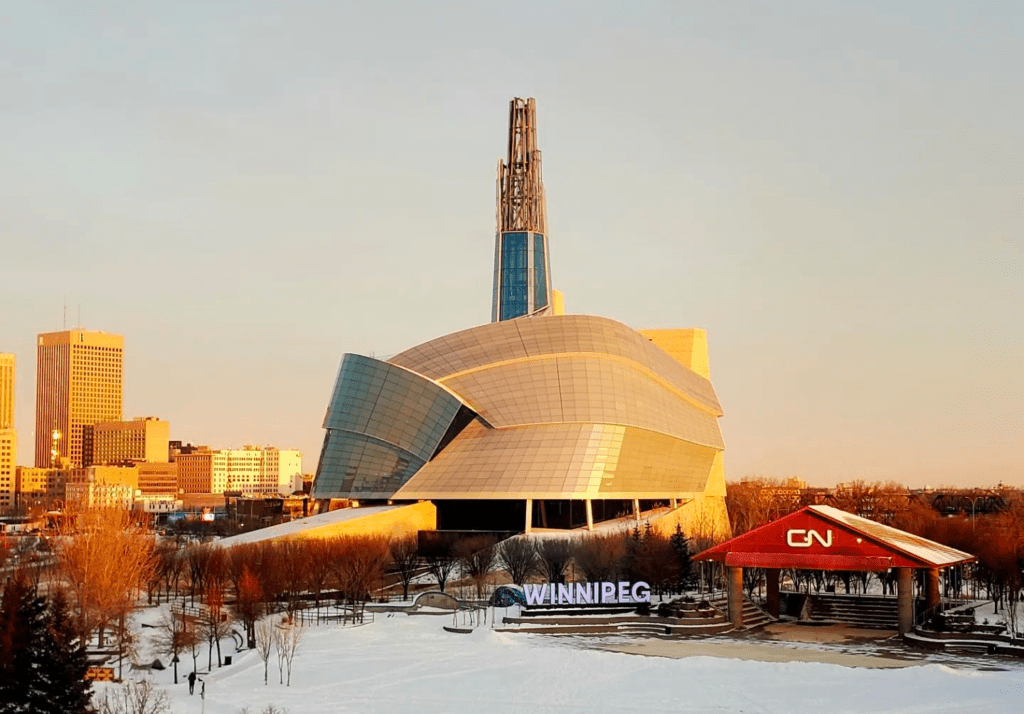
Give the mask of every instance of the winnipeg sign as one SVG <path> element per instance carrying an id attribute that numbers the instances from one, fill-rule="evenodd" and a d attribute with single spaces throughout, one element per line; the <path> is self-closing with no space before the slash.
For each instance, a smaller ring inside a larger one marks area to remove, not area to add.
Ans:
<path id="1" fill-rule="evenodd" d="M 554 605 L 568 604 L 573 605 L 626 604 L 649 603 L 651 599 L 650 588 L 646 582 L 640 581 L 633 583 L 623 581 L 617 582 L 524 584 L 523 588 L 527 605 L 549 604 Z"/>

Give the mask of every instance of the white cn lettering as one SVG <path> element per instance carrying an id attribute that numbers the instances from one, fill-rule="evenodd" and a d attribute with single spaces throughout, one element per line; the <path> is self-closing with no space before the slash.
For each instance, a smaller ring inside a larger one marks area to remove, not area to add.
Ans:
<path id="1" fill-rule="evenodd" d="M 831 547 L 832 543 L 832 530 L 827 530 L 824 538 L 816 530 L 810 529 L 789 529 L 786 534 L 787 546 L 799 548 L 809 548 L 816 539 L 820 545 L 826 548 Z"/>

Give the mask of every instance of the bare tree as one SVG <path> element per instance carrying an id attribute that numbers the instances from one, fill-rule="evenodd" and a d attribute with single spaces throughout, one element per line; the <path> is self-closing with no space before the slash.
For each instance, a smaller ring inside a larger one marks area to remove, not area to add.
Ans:
<path id="1" fill-rule="evenodd" d="M 300 607 L 302 594 L 308 589 L 308 563 L 309 543 L 302 541 L 284 541 L 277 544 L 278 556 L 278 564 L 283 594 L 285 598 L 285 608 L 289 616 L 294 615 Z"/>
<path id="2" fill-rule="evenodd" d="M 463 540 L 458 547 L 459 561 L 464 576 L 469 577 L 475 584 L 477 598 L 483 598 L 483 587 L 495 564 L 495 553 L 493 539 L 485 536 Z"/>
<path id="3" fill-rule="evenodd" d="M 581 571 L 588 582 L 598 582 L 611 580 L 617 573 L 624 555 L 625 547 L 625 537 L 621 534 L 607 534 L 579 538 L 572 542 L 572 554 L 576 567 Z"/>
<path id="4" fill-rule="evenodd" d="M 511 580 L 520 587 L 535 571 L 537 566 L 537 559 L 533 544 L 526 537 L 514 537 L 501 543 L 497 551 L 497 562 L 508 574 Z"/>
<path id="5" fill-rule="evenodd" d="M 79 630 L 85 635 L 98 630 L 99 644 L 103 645 L 103 631 L 110 621 L 117 619 L 130 610 L 136 598 L 136 591 L 150 579 L 155 563 L 152 540 L 133 523 L 130 513 L 121 509 L 109 508 L 83 509 L 73 520 L 73 526 L 66 527 L 59 552 L 62 574 L 73 596 Z"/>
<path id="6" fill-rule="evenodd" d="M 419 554 L 418 543 L 415 537 L 406 537 L 393 540 L 389 547 L 392 566 L 398 575 L 403 587 L 403 600 L 408 600 L 411 581 L 415 578 L 418 571 L 422 564 L 422 560 Z"/>
<path id="7" fill-rule="evenodd" d="M 279 646 L 284 650 L 287 672 L 287 682 L 286 686 L 290 686 L 290 680 L 294 658 L 301 644 L 304 632 L 302 628 L 293 623 L 282 636 Z"/>
<path id="8" fill-rule="evenodd" d="M 285 648 L 286 630 L 293 625 L 286 616 L 280 624 L 276 625 L 273 629 L 273 637 L 279 671 L 279 683 L 284 684 Z"/>
<path id="9" fill-rule="evenodd" d="M 190 646 L 188 629 L 183 616 L 169 612 L 164 614 L 159 623 L 156 644 L 158 650 L 172 657 L 174 676 L 174 683 L 178 684 L 178 669 L 179 655 Z"/>
<path id="10" fill-rule="evenodd" d="M 255 628 L 255 647 L 264 664 L 264 675 L 265 685 L 268 685 L 268 672 L 269 660 L 274 644 L 274 625 L 268 618 L 258 622 Z"/>
<path id="11" fill-rule="evenodd" d="M 167 714 L 170 710 L 170 701 L 166 692 L 154 686 L 148 678 L 135 682 L 130 681 L 114 689 L 106 689 L 103 694 L 96 702 L 96 714 Z"/>
<path id="12" fill-rule="evenodd" d="M 215 647 L 217 652 L 218 667 L 222 666 L 220 640 L 230 634 L 230 620 L 224 607 L 223 592 L 218 584 L 211 583 L 206 595 L 207 615 L 203 623 L 203 628 L 209 644 L 208 663 L 208 670 L 212 669 L 212 655 Z"/>
<path id="13" fill-rule="evenodd" d="M 333 573 L 333 563 L 335 552 L 332 542 L 326 539 L 315 539 L 307 542 L 304 557 L 307 576 L 307 584 L 314 597 L 315 605 L 319 617 L 322 594 L 328 583 Z"/>
<path id="14" fill-rule="evenodd" d="M 371 590 L 380 583 L 388 556 L 388 545 L 386 540 L 380 537 L 356 536 L 344 536 L 336 539 L 335 544 L 336 552 L 335 571 L 340 589 L 347 604 L 351 607 L 355 619 L 362 621 L 364 605 Z"/>
<path id="15" fill-rule="evenodd" d="M 434 551 L 424 556 L 424 564 L 428 572 L 433 576 L 442 592 L 445 590 L 447 583 L 458 564 L 458 560 L 449 547 L 445 547 Z"/>
<path id="16" fill-rule="evenodd" d="M 236 586 L 236 595 L 234 609 L 235 617 L 242 621 L 246 634 L 247 647 L 251 648 L 255 646 L 255 627 L 257 620 L 264 614 L 263 597 L 263 592 L 258 578 L 249 569 L 248 565 L 244 565 Z"/>
<path id="17" fill-rule="evenodd" d="M 564 583 L 564 576 L 571 557 L 571 551 L 570 542 L 562 539 L 546 538 L 536 541 L 535 548 L 538 562 L 545 575 L 550 583 Z"/>
<path id="18" fill-rule="evenodd" d="M 185 618 L 186 634 L 185 634 L 187 645 L 193 660 L 193 672 L 199 671 L 197 661 L 202 648 L 203 641 L 204 639 L 199 620 L 197 618 L 186 616 Z"/>

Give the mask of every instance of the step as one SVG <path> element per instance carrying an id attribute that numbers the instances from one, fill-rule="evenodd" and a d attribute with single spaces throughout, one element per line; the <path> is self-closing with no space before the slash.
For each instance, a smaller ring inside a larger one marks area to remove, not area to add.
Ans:
<path id="1" fill-rule="evenodd" d="M 524 606 L 520 614 L 525 617 L 544 616 L 600 615 L 623 615 L 635 612 L 636 605 L 628 606 L 574 607 L 548 607 Z"/>

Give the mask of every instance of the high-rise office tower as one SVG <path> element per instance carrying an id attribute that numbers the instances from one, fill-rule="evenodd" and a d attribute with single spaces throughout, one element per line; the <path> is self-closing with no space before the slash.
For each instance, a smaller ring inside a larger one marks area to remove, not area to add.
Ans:
<path id="1" fill-rule="evenodd" d="M 123 336 L 105 333 L 75 329 L 67 331 L 39 334 L 37 344 L 37 378 L 35 444 L 35 463 L 37 467 L 49 467 L 56 460 L 69 460 L 72 468 L 83 467 L 83 427 L 101 422 L 122 420 Z"/>
<path id="2" fill-rule="evenodd" d="M 14 427 L 15 367 L 15 358 L 13 354 L 0 353 L 0 509 L 13 506 L 16 487 L 17 444 L 17 436 Z"/>
<path id="3" fill-rule="evenodd" d="M 541 168 L 541 152 L 537 148 L 535 99 L 514 98 L 510 103 L 508 149 L 507 161 L 498 163 L 497 190 L 497 216 L 494 281 L 492 307 L 492 323 L 529 315 L 542 315 L 550 312 L 552 299 L 546 216 L 546 207 Z"/>
<path id="4" fill-rule="evenodd" d="M 0 429 L 14 429 L 15 370 L 15 354 L 0 353 Z"/>

